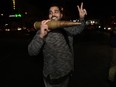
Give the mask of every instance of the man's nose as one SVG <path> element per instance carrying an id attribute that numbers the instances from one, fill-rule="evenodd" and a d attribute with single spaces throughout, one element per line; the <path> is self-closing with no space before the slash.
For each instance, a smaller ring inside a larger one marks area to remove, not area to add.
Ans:
<path id="1" fill-rule="evenodd" d="M 55 16 L 55 13 L 52 13 L 52 16 Z"/>

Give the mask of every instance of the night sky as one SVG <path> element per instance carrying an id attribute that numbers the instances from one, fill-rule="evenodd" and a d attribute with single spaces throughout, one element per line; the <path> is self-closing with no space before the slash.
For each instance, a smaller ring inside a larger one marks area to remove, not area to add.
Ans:
<path id="1" fill-rule="evenodd" d="M 50 4 L 55 2 L 56 3 L 60 4 L 60 5 L 64 6 L 64 9 L 67 15 L 73 16 L 75 17 L 78 13 L 78 11 L 76 5 L 82 3 L 80 2 L 84 2 L 84 6 L 86 9 L 88 13 L 88 17 L 97 17 L 112 16 L 116 15 L 116 9 L 115 11 L 116 6 L 114 2 L 114 0 L 108 0 L 110 1 L 104 0 L 106 1 L 96 0 L 15 0 L 16 2 L 16 9 L 17 9 L 23 12 L 23 11 L 27 11 L 32 14 L 37 16 L 37 15 L 41 16 L 45 15 L 43 16 L 47 16 L 48 8 L 48 7 Z M 12 0 L 0 0 L 0 12 L 4 12 L 3 11 L 7 13 L 11 11 L 9 10 L 12 9 Z"/>

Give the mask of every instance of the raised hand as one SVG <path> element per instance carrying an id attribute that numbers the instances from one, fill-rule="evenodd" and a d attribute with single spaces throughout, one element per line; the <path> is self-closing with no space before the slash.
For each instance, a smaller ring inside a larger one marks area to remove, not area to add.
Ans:
<path id="1" fill-rule="evenodd" d="M 82 1 L 81 6 L 77 5 L 78 11 L 79 11 L 79 15 L 80 19 L 84 19 L 85 15 L 87 15 L 87 13 L 86 9 L 83 8 L 83 3 Z"/>

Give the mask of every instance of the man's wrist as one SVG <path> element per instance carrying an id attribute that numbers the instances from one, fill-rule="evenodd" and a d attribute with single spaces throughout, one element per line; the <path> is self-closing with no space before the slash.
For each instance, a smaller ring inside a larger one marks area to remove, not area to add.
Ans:
<path id="1" fill-rule="evenodd" d="M 79 18 L 80 21 L 83 21 L 85 19 L 83 18 Z"/>

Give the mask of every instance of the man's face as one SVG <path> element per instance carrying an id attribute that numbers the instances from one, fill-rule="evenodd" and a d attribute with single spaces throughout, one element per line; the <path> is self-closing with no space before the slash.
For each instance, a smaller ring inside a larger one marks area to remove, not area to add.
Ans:
<path id="1" fill-rule="evenodd" d="M 61 13 L 59 8 L 56 6 L 52 6 L 49 10 L 49 19 L 52 20 L 58 21 L 59 20 L 62 18 L 62 13 Z"/>

